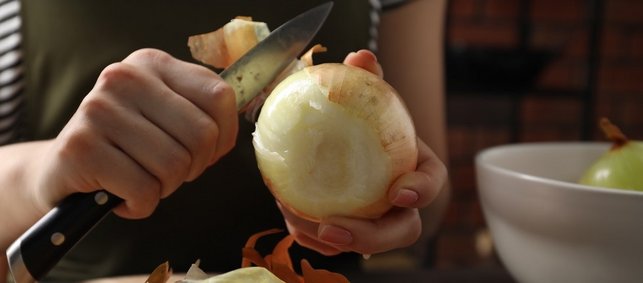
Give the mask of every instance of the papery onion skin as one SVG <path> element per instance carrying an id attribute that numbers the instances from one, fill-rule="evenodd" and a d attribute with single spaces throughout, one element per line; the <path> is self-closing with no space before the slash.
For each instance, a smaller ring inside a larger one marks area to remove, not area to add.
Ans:
<path id="1" fill-rule="evenodd" d="M 278 85 L 268 98 L 259 117 L 253 141 L 259 168 L 266 184 L 277 199 L 286 207 L 301 217 L 315 221 L 333 215 L 367 218 L 378 218 L 392 207 L 386 193 L 394 180 L 402 174 L 415 170 L 417 161 L 417 140 L 413 122 L 404 104 L 394 88 L 377 76 L 360 68 L 336 63 L 328 63 L 308 67 L 288 77 Z"/>
<path id="2" fill-rule="evenodd" d="M 214 67 L 222 69 L 228 67 L 237 60 L 260 41 L 264 39 L 270 32 L 266 24 L 262 22 L 256 22 L 248 17 L 237 17 L 226 24 L 222 27 L 214 31 L 202 34 L 193 35 L 188 38 L 188 45 L 193 58 L 199 61 Z"/>

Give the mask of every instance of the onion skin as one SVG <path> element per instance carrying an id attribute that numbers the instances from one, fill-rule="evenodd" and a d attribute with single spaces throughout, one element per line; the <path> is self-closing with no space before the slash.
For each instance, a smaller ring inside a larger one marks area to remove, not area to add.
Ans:
<path id="1" fill-rule="evenodd" d="M 298 216 L 314 221 L 334 215 L 364 218 L 378 218 L 392 207 L 386 193 L 394 180 L 402 174 L 415 170 L 418 152 L 416 135 L 412 119 L 397 92 L 381 78 L 360 68 L 336 63 L 326 63 L 305 68 L 282 81 L 266 100 L 258 120 L 253 141 L 259 168 L 266 184 L 279 202 Z"/>
<path id="2" fill-rule="evenodd" d="M 193 35 L 188 38 L 188 45 L 193 58 L 201 62 L 214 67 L 222 69 L 228 67 L 242 56 L 270 33 L 269 29 L 265 23 L 252 21 L 252 18 L 246 17 L 237 17 L 226 24 L 222 27 L 214 31 L 202 34 Z"/>

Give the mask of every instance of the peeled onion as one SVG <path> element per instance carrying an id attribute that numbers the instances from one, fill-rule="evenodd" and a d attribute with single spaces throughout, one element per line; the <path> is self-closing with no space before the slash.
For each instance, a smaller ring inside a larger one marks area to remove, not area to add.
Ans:
<path id="1" fill-rule="evenodd" d="M 278 84 L 268 97 L 259 116 L 253 140 L 258 165 L 266 184 L 276 198 L 287 208 L 298 215 L 314 221 L 333 215 L 367 218 L 377 218 L 391 208 L 387 196 L 388 189 L 399 175 L 415 170 L 417 159 L 417 140 L 412 120 L 406 108 L 396 91 L 381 78 L 360 68 L 336 63 L 328 63 L 307 67 L 289 76 Z"/>

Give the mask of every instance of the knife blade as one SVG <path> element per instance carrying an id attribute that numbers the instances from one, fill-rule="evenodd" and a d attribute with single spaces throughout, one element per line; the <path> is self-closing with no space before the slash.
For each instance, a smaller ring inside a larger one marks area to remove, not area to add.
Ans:
<path id="1" fill-rule="evenodd" d="M 233 64 L 221 72 L 220 76 L 234 89 L 236 96 L 237 108 L 240 112 L 263 88 L 271 83 L 308 45 L 325 20 L 332 7 L 333 2 L 327 2 L 295 17 L 287 23 L 282 25 L 269 34 L 267 38 L 261 41 Z"/>
<path id="2" fill-rule="evenodd" d="M 115 207 L 124 201 L 106 190 L 100 190 L 93 193 L 78 193 L 69 196 L 37 222 L 16 240 L 7 250 L 10 272 L 16 283 L 34 282 L 41 279 L 58 263 L 60 259 Z M 234 89 L 237 102 L 237 109 L 240 111 L 284 70 L 306 47 L 322 26 L 334 3 L 327 2 L 301 14 L 281 25 L 229 67 L 219 74 Z"/>

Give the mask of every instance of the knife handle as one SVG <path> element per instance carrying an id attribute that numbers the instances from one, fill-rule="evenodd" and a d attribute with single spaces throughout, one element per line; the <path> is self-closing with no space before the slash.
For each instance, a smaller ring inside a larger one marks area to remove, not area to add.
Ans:
<path id="1" fill-rule="evenodd" d="M 103 190 L 91 193 L 79 193 L 73 194 L 64 199 L 59 205 L 48 213 L 19 238 L 19 252 L 26 268 L 34 279 L 39 280 L 43 278 L 75 244 L 79 241 L 118 204 L 122 203 L 122 199 L 106 191 Z"/>

